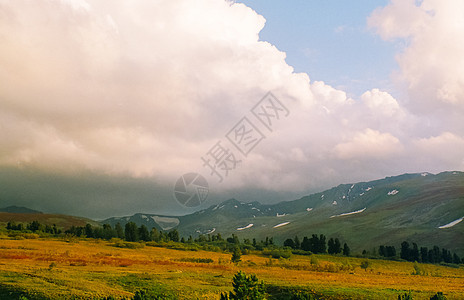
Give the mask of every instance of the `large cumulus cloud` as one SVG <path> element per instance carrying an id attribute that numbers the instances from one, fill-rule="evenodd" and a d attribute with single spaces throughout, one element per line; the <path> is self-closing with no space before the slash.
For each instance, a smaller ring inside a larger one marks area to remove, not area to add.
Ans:
<path id="1" fill-rule="evenodd" d="M 455 150 L 443 156 L 443 148 L 461 146 L 463 129 L 456 116 L 463 108 L 463 57 L 463 38 L 457 35 L 463 24 L 457 9 L 438 1 L 424 1 L 419 6 L 413 2 L 393 1 L 390 5 L 373 13 L 369 22 L 386 39 L 408 39 L 406 47 L 398 56 L 400 71 L 398 82 L 406 85 L 409 96 L 398 100 L 386 92 L 374 89 L 363 94 L 361 99 L 350 99 L 344 92 L 319 81 L 310 81 L 308 74 L 297 74 L 285 61 L 285 54 L 269 43 L 259 40 L 259 33 L 265 24 L 265 19 L 243 4 L 216 0 L 183 1 L 90 1 L 78 0 L 34 1 L 0 1 L 0 141 L 0 167 L 31 167 L 58 172 L 89 170 L 106 174 L 154 178 L 157 182 L 169 185 L 183 172 L 196 171 L 209 175 L 200 158 L 238 122 L 267 91 L 272 91 L 291 112 L 247 157 L 239 157 L 243 161 L 217 189 L 318 190 L 342 182 L 361 180 L 411 171 L 440 171 L 447 168 L 464 169 L 463 154 Z M 435 160 L 437 153 L 444 159 Z"/>

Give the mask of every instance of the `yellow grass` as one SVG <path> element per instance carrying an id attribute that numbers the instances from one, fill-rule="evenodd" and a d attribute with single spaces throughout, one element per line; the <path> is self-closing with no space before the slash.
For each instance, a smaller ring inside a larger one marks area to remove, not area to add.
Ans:
<path id="1" fill-rule="evenodd" d="M 438 291 L 444 292 L 448 299 L 464 299 L 464 269 L 421 264 L 424 276 L 413 275 L 413 263 L 371 260 L 368 270 L 361 269 L 360 264 L 364 259 L 317 255 L 317 262 L 309 256 L 294 256 L 287 260 L 278 260 L 251 254 L 242 256 L 242 262 L 236 265 L 230 263 L 231 254 L 201 251 L 184 251 L 147 246 L 139 249 L 115 248 L 110 242 L 94 240 L 81 240 L 71 243 L 56 239 L 0 240 L 0 286 L 25 290 L 53 299 L 64 299 L 73 295 L 89 299 L 112 295 L 122 297 L 131 297 L 137 289 L 154 285 L 172 291 L 181 299 L 218 299 L 220 292 L 231 290 L 231 278 L 238 270 L 255 274 L 267 284 L 294 287 L 315 291 L 336 299 L 342 299 L 348 297 L 359 299 L 394 299 L 402 292 L 412 290 L 415 299 L 427 299 Z M 191 258 L 211 258 L 214 263 L 197 263 L 181 261 Z"/>

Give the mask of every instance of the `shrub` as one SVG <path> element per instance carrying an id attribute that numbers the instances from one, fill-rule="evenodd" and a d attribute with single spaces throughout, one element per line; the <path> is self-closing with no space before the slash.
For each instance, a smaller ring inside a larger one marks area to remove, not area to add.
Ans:
<path id="1" fill-rule="evenodd" d="M 413 300 L 413 296 L 412 296 L 411 292 L 407 292 L 409 293 L 405 293 L 404 295 L 398 295 L 398 300 Z"/>
<path id="2" fill-rule="evenodd" d="M 366 271 L 369 266 L 370 266 L 370 264 L 369 260 L 365 259 L 367 260 L 365 260 L 361 263 L 360 267 Z"/>
<path id="3" fill-rule="evenodd" d="M 233 249 L 235 250 L 234 251 L 232 255 L 231 262 L 233 263 L 237 263 L 241 261 L 241 250 L 237 247 Z"/>
<path id="4" fill-rule="evenodd" d="M 119 241 L 115 243 L 112 245 L 115 247 L 123 248 L 134 249 L 144 248 L 144 244 L 143 243 L 135 242 L 129 242 Z"/>
<path id="5" fill-rule="evenodd" d="M 414 273 L 413 271 L 412 275 L 426 275 L 426 274 L 425 270 L 421 267 L 419 263 L 415 262 L 414 263 L 413 267 L 414 269 Z"/>
<path id="6" fill-rule="evenodd" d="M 274 249 L 270 250 L 266 249 L 268 250 L 263 250 L 263 255 L 270 256 L 273 258 L 277 259 L 282 258 L 287 259 L 291 257 L 292 253 L 292 251 L 287 249 Z"/>
<path id="7" fill-rule="evenodd" d="M 158 290 L 140 290 L 136 291 L 132 300 L 166 300 L 175 299 L 177 298 L 173 295 L 167 292 L 163 292 Z"/>
<path id="8" fill-rule="evenodd" d="M 213 263 L 214 261 L 212 259 L 208 258 L 183 258 L 179 260 L 183 262 L 203 263 Z"/>
<path id="9" fill-rule="evenodd" d="M 265 294 L 264 286 L 263 282 L 260 283 L 255 275 L 246 276 L 246 274 L 240 271 L 234 276 L 232 285 L 234 289 L 233 292 L 225 293 L 221 294 L 220 300 L 239 300 L 243 299 L 254 300 L 262 300 L 266 299 Z"/>
<path id="10" fill-rule="evenodd" d="M 442 292 L 438 292 L 438 293 L 431 297 L 430 300 L 447 300 L 447 299 L 443 294 Z"/>

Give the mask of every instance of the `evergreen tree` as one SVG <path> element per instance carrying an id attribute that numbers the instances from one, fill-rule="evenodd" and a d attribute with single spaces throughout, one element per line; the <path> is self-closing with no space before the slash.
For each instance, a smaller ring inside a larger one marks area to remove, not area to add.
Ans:
<path id="1" fill-rule="evenodd" d="M 397 255 L 396 250 L 397 249 L 393 246 L 388 246 L 387 245 L 386 250 L 387 257 L 395 257 Z"/>
<path id="2" fill-rule="evenodd" d="M 384 245 L 382 245 L 379 247 L 379 251 L 378 251 L 380 256 L 387 257 L 386 248 Z"/>
<path id="3" fill-rule="evenodd" d="M 334 254 L 335 252 L 335 242 L 333 238 L 330 238 L 328 242 L 328 253 L 330 254 Z"/>
<path id="4" fill-rule="evenodd" d="M 309 238 L 310 244 L 310 251 L 314 253 L 320 253 L 319 250 L 319 239 L 317 235 L 315 234 L 314 233 L 310 239 Z"/>
<path id="5" fill-rule="evenodd" d="M 348 243 L 344 243 L 343 251 L 343 255 L 346 256 L 350 256 L 350 249 L 348 245 L 346 244 Z"/>
<path id="6" fill-rule="evenodd" d="M 435 263 L 435 257 L 434 252 L 431 248 L 429 251 L 428 249 L 428 262 L 431 263 Z"/>
<path id="7" fill-rule="evenodd" d="M 410 253 L 410 261 L 418 261 L 420 260 L 420 256 L 418 246 L 416 243 L 413 243 L 413 248 Z"/>
<path id="8" fill-rule="evenodd" d="M 401 245 L 401 252 L 400 257 L 405 260 L 409 261 L 410 259 L 410 247 L 408 242 L 404 241 Z"/>
<path id="9" fill-rule="evenodd" d="M 266 299 L 265 294 L 264 286 L 263 282 L 260 283 L 258 279 L 255 275 L 247 276 L 244 272 L 239 271 L 233 278 L 233 292 L 226 293 L 222 293 L 220 299 L 223 300 L 242 300 L 246 299 L 251 300 L 262 300 Z"/>
<path id="10" fill-rule="evenodd" d="M 232 255 L 231 262 L 236 263 L 240 262 L 241 260 L 241 251 L 239 247 L 235 247 Z"/>
<path id="11" fill-rule="evenodd" d="M 118 222 L 115 226 L 116 236 L 117 238 L 124 239 L 125 235 L 124 236 L 124 231 L 120 223 Z"/>
<path id="12" fill-rule="evenodd" d="M 299 236 L 295 236 L 294 241 L 294 249 L 300 249 L 301 242 L 300 241 L 298 237 Z"/>
<path id="13" fill-rule="evenodd" d="M 133 242 L 135 242 L 139 240 L 138 237 L 138 229 L 137 225 L 133 222 L 129 222 L 125 224 L 125 237 L 126 241 Z"/>
<path id="14" fill-rule="evenodd" d="M 150 238 L 152 241 L 159 242 L 160 240 L 160 233 L 154 226 L 150 232 Z M 190 239 L 192 238 L 190 235 Z"/>
<path id="15" fill-rule="evenodd" d="M 335 239 L 334 251 L 335 249 L 335 254 L 338 254 L 342 252 L 341 244 L 338 238 Z"/>
<path id="16" fill-rule="evenodd" d="M 94 236 L 94 234 L 92 226 L 90 224 L 86 224 L 85 229 L 85 236 L 88 238 L 93 238 Z"/>
<path id="17" fill-rule="evenodd" d="M 116 236 L 116 234 L 115 230 L 112 229 L 111 225 L 107 224 L 103 224 L 103 227 L 100 234 L 99 238 L 103 238 L 104 239 L 109 240 L 114 237 Z"/>
<path id="18" fill-rule="evenodd" d="M 174 242 L 179 242 L 179 231 L 178 233 L 177 229 L 174 229 L 169 232 L 168 231 L 168 236 L 169 240 L 173 241 Z"/>
<path id="19" fill-rule="evenodd" d="M 41 225 L 38 221 L 34 220 L 36 221 L 32 221 L 27 227 L 28 230 L 35 232 L 40 230 L 41 229 Z M 88 225 L 90 225 L 89 223 Z"/>
<path id="20" fill-rule="evenodd" d="M 326 239 L 325 235 L 321 234 L 320 235 L 318 243 L 318 252 L 321 253 L 325 253 L 327 252 Z M 340 247 L 340 242 L 339 245 Z M 340 251 L 341 253 L 341 250 Z"/>
<path id="21" fill-rule="evenodd" d="M 438 263 L 442 261 L 443 259 L 441 254 L 440 249 L 438 246 L 434 246 L 433 249 L 433 257 L 434 263 Z"/>
<path id="22" fill-rule="evenodd" d="M 305 236 L 303 239 L 303 240 L 301 244 L 301 249 L 305 251 L 311 251 L 310 247 L 311 247 L 310 239 L 307 239 L 309 238 Z"/>
<path id="23" fill-rule="evenodd" d="M 150 235 L 148 231 L 148 229 L 143 223 L 138 229 L 138 235 L 140 240 L 145 241 L 150 241 Z"/>
<path id="24" fill-rule="evenodd" d="M 289 247 L 293 249 L 294 247 L 295 249 L 295 244 L 293 240 L 290 238 L 289 238 L 285 240 L 283 245 L 285 246 L 283 247 Z"/>
<path id="25" fill-rule="evenodd" d="M 420 261 L 424 263 L 425 263 L 429 262 L 429 258 L 428 251 L 427 247 L 421 247 L 420 250 Z"/>
<path id="26" fill-rule="evenodd" d="M 236 245 L 240 244 L 240 242 L 238 238 L 235 234 L 234 235 L 233 233 L 231 237 L 227 238 L 227 242 L 232 244 L 236 244 Z M 266 236 L 266 240 L 268 244 L 268 239 Z"/>

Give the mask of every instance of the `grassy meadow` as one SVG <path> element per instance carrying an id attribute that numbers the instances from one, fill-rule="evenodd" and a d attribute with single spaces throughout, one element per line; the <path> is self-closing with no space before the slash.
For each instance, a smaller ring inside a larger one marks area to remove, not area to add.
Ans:
<path id="1" fill-rule="evenodd" d="M 234 274 L 240 270 L 248 274 L 256 274 L 265 284 L 267 289 L 272 292 L 270 299 L 278 299 L 279 291 L 292 290 L 308 291 L 323 299 L 397 299 L 398 294 L 411 291 L 415 299 L 428 299 L 438 291 L 442 291 L 448 299 L 464 299 L 464 269 L 436 265 L 380 260 L 368 260 L 360 258 L 324 255 L 315 255 L 307 256 L 293 255 L 288 259 L 271 259 L 258 252 L 242 255 L 240 263 L 234 264 L 230 262 L 231 254 L 218 252 L 177 250 L 138 243 L 125 243 L 134 249 L 116 247 L 115 241 L 105 241 L 90 239 L 75 239 L 67 240 L 55 238 L 17 239 L 10 239 L 5 236 L 0 241 L 0 299 L 18 299 L 23 294 L 29 299 L 100 299 L 104 297 L 131 298 L 137 290 L 144 289 L 154 291 L 164 295 L 168 299 L 218 299 L 221 292 L 232 290 L 231 281 Z"/>

